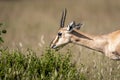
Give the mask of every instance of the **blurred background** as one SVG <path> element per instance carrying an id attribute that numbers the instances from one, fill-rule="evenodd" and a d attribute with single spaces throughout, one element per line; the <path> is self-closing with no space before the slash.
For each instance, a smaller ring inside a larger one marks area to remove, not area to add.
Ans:
<path id="1" fill-rule="evenodd" d="M 91 34 L 96 35 L 100 35 L 109 33 L 116 30 L 120 29 L 120 0 L 0 0 L 0 22 L 3 22 L 6 27 L 5 27 L 7 30 L 7 34 L 2 37 L 5 41 L 3 45 L 6 46 L 11 49 L 20 48 L 28 48 L 33 49 L 40 54 L 42 49 L 43 51 L 45 47 L 48 47 L 51 41 L 55 36 L 59 27 L 60 23 L 61 15 L 64 8 L 67 8 L 67 12 L 68 11 L 65 25 L 67 26 L 70 22 L 74 20 L 74 21 L 84 23 L 84 27 L 81 28 L 81 31 Z M 73 58 L 78 64 L 82 64 L 86 65 L 85 71 L 86 69 L 86 73 L 90 73 L 88 71 L 92 72 L 88 75 L 91 79 L 88 80 L 93 80 L 95 75 L 97 78 L 100 72 L 104 78 L 104 80 L 115 80 L 120 79 L 119 73 L 120 75 L 120 71 L 116 69 L 120 69 L 119 62 L 113 61 L 112 61 L 103 55 L 102 55 L 97 52 L 87 49 L 83 47 L 72 44 L 69 45 L 64 47 L 61 51 L 68 49 L 68 48 L 72 50 L 74 56 Z M 110 73 L 117 74 L 119 74 L 111 76 L 111 74 Z M 117 78 L 118 79 L 114 79 L 112 78 Z M 98 74 L 95 73 L 99 72 Z"/>
<path id="2" fill-rule="evenodd" d="M 65 25 L 68 25 L 71 21 L 75 20 L 76 22 L 80 22 L 85 24 L 81 31 L 91 34 L 99 35 L 101 34 L 105 34 L 111 32 L 115 30 L 120 29 L 120 1 L 118 0 L 115 1 L 111 0 L 70 0 L 72 1 L 64 0 L 51 0 L 53 1 L 47 0 L 0 0 L 0 22 L 3 22 L 5 25 L 7 30 L 7 34 L 4 37 L 5 42 L 4 45 L 6 45 L 10 47 L 11 48 L 16 48 L 16 46 L 21 46 L 27 48 L 40 48 L 48 46 L 50 42 L 54 37 L 56 34 L 57 30 L 58 30 L 62 12 L 65 9 L 63 8 L 67 8 L 68 11 Z"/>
<path id="3" fill-rule="evenodd" d="M 70 22 L 74 20 L 74 21 L 84 23 L 84 27 L 80 29 L 82 30 L 81 31 L 91 34 L 95 35 L 99 35 L 104 34 L 120 29 L 120 1 L 118 0 L 115 1 L 111 0 L 72 0 L 70 1 L 66 0 L 62 0 L 58 1 L 54 0 L 50 1 L 51 0 L 0 0 L 0 22 L 3 22 L 6 27 L 5 27 L 7 30 L 7 34 L 5 35 L 4 36 L 5 43 L 3 44 L 11 49 L 18 48 L 29 48 L 34 49 L 39 52 L 41 52 L 39 51 L 44 49 L 42 48 L 48 47 L 51 41 L 55 36 L 57 33 L 58 28 L 59 28 L 62 11 L 66 8 L 67 8 L 67 12 L 68 11 L 65 25 L 67 26 Z M 70 46 L 63 48 L 63 50 L 69 47 L 76 53 L 78 53 L 79 52 L 73 49 L 79 48 L 77 49 L 83 52 L 84 48 L 79 46 L 73 45 L 72 43 L 72 46 Z M 88 51 L 90 49 L 87 49 L 87 53 Z"/>

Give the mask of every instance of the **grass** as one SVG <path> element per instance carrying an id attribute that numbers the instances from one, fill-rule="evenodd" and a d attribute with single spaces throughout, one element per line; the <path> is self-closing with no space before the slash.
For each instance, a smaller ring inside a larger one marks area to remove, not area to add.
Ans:
<path id="1" fill-rule="evenodd" d="M 120 62 L 115 61 L 105 58 L 101 58 L 101 60 L 99 56 L 97 61 L 93 60 L 93 62 L 88 64 L 83 63 L 83 61 L 79 61 L 78 60 L 79 64 L 78 66 L 77 63 L 73 63 L 73 57 L 72 52 L 68 50 L 67 52 L 63 53 L 57 52 L 53 50 L 49 49 L 44 50 L 43 55 L 42 55 L 38 57 L 34 51 L 30 49 L 25 50 L 27 51 L 14 50 L 4 49 L 0 49 L 0 79 L 3 80 L 119 80 L 120 78 Z M 87 66 L 90 64 L 92 64 L 92 66 Z M 96 56 L 94 52 L 93 54 L 95 56 Z M 89 60 L 89 57 L 88 59 L 85 60 Z"/>
<path id="2" fill-rule="evenodd" d="M 15 50 L 11 51 L 7 49 L 8 50 L 1 49 L 0 52 L 0 79 L 3 80 L 86 80 L 85 76 L 81 73 L 80 73 L 75 64 L 72 63 L 70 59 L 71 59 L 71 55 L 69 51 L 64 55 L 49 49 L 47 49 L 41 57 L 37 57 L 33 51 L 29 49 L 24 53 L 18 50 Z M 24 55 L 25 54 L 27 55 Z"/>

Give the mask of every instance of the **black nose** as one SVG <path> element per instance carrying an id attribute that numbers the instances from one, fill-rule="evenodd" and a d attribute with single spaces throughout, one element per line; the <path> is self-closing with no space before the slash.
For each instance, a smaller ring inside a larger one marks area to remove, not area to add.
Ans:
<path id="1" fill-rule="evenodd" d="M 55 46 L 57 45 L 52 45 L 51 48 L 55 49 Z"/>

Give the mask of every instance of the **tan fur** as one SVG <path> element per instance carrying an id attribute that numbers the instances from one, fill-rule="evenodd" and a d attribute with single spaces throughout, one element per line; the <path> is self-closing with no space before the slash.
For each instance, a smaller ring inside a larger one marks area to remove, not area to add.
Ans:
<path id="1" fill-rule="evenodd" d="M 81 32 L 78 33 L 81 34 L 89 38 L 90 38 L 90 39 L 78 37 L 77 38 L 81 40 L 77 41 L 76 40 L 76 35 L 72 35 L 74 34 L 71 35 L 75 37 L 72 37 L 72 42 L 76 43 L 77 44 L 81 45 L 94 50 L 104 53 L 104 54 L 112 59 L 120 59 L 120 30 L 118 31 L 116 31 L 106 35 L 96 36 L 91 35 Z"/>
<path id="2" fill-rule="evenodd" d="M 120 59 L 120 30 L 116 31 L 113 32 L 105 35 L 94 36 L 94 35 L 87 34 L 77 30 L 78 29 L 74 29 L 71 33 L 66 30 L 68 29 L 64 28 L 62 28 L 58 31 L 62 33 L 63 37 L 62 38 L 62 35 L 60 39 L 62 40 L 55 39 L 52 43 L 51 46 L 56 45 L 56 47 L 59 47 L 68 43 L 73 43 L 84 46 L 85 47 L 101 52 L 107 56 L 112 59 L 116 59 L 116 60 Z M 56 44 L 59 43 L 58 45 Z M 67 42 L 64 42 L 65 41 Z"/>

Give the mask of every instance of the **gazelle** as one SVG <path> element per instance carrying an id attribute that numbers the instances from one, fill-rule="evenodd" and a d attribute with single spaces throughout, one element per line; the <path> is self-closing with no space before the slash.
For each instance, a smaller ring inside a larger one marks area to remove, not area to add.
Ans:
<path id="1" fill-rule="evenodd" d="M 120 60 L 120 30 L 118 30 L 108 34 L 96 36 L 92 35 L 79 31 L 77 31 L 81 28 L 82 24 L 81 23 L 77 24 L 73 21 L 69 24 L 68 25 L 67 27 L 64 27 L 64 25 L 66 17 L 67 10 L 65 9 L 62 14 L 62 16 L 59 30 L 58 31 L 57 35 L 53 41 L 51 42 L 50 47 L 54 49 L 58 48 L 59 47 L 67 45 L 68 43 L 72 43 L 80 45 L 94 50 L 98 51 L 102 53 L 106 56 L 107 56 L 112 59 L 116 60 Z"/>

